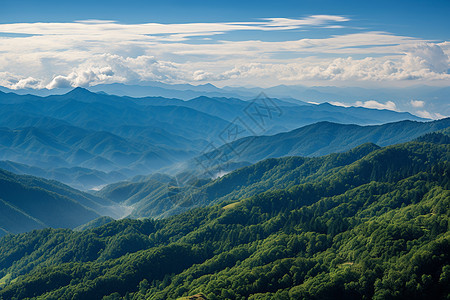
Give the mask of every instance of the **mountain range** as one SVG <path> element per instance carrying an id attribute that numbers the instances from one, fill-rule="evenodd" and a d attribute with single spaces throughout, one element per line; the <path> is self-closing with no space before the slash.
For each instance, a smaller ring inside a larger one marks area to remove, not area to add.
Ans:
<path id="1" fill-rule="evenodd" d="M 151 96 L 189 100 L 201 96 L 235 98 L 250 100 L 260 93 L 263 92 L 272 97 L 295 103 L 300 102 L 315 102 L 319 103 L 328 102 L 341 102 L 349 106 L 354 105 L 358 101 L 370 101 L 374 100 L 383 103 L 393 101 L 399 110 L 408 111 L 426 109 L 434 112 L 438 112 L 444 116 L 450 116 L 450 107 L 448 103 L 449 87 L 418 86 L 411 88 L 373 88 L 351 87 L 321 86 L 280 85 L 267 88 L 251 87 L 227 86 L 220 88 L 210 84 L 197 85 L 185 84 L 170 84 L 152 81 L 147 81 L 129 85 L 120 83 L 102 84 L 89 87 L 90 91 L 120 96 L 143 97 Z M 44 89 L 40 90 L 28 89 L 11 90 L 0 86 L 0 91 L 21 94 L 30 94 L 44 96 L 67 93 L 71 89 L 63 88 L 50 90 Z M 411 104 L 412 100 L 424 102 L 422 106 L 416 108 Z"/>
<path id="2" fill-rule="evenodd" d="M 159 174 L 155 174 L 132 181 L 120 182 L 106 186 L 96 194 L 125 205 L 133 206 L 132 217 L 165 217 L 209 203 L 247 197 L 272 189 L 284 187 L 277 184 L 278 176 L 290 179 L 291 184 L 300 183 L 302 179 L 312 175 L 318 170 L 323 171 L 337 166 L 339 162 L 347 163 L 360 158 L 381 146 L 386 146 L 412 140 L 425 134 L 450 127 L 450 118 L 426 123 L 405 121 L 374 126 L 347 125 L 325 122 L 309 125 L 293 131 L 270 136 L 248 137 L 226 145 L 211 153 L 207 153 L 189 162 L 185 172 L 172 177 Z M 249 179 L 240 174 L 254 178 L 250 182 L 258 184 L 242 192 L 242 183 L 249 183 Z M 240 168 L 236 160 L 247 161 L 247 166 Z M 270 160 L 270 158 L 286 157 L 279 160 Z M 282 169 L 276 168 L 277 165 L 283 165 Z M 264 179 L 269 175 L 271 181 Z M 350 154 L 343 151 L 349 151 L 354 147 Z M 318 158 L 303 158 L 306 156 Z M 330 165 L 330 159 L 335 163 Z M 274 172 L 277 176 L 270 176 Z M 328 156 L 316 157 L 322 155 Z"/>
<path id="3" fill-rule="evenodd" d="M 80 87 L 61 95 L 39 96 L 0 92 L 0 166 L 10 171 L 58 180 L 77 188 L 86 190 L 140 175 L 145 175 L 159 170 L 170 171 L 176 170 L 179 164 L 242 137 L 275 134 L 291 130 L 320 121 L 329 121 L 364 125 L 407 120 L 424 120 L 408 113 L 352 107 L 346 108 L 327 104 L 313 105 L 297 101 L 288 101 L 266 97 L 263 93 L 248 101 L 235 98 L 211 97 L 200 96 L 188 101 L 158 97 L 133 98 L 91 92 Z"/>
<path id="4" fill-rule="evenodd" d="M 214 94 L 228 90 L 206 85 L 191 88 L 193 92 L 212 93 L 186 100 L 173 98 L 120 96 L 78 88 L 60 95 L 41 96 L 0 93 L 0 299 L 367 299 L 443 297 L 449 294 L 450 272 L 449 200 L 450 118 L 433 121 L 425 120 L 408 113 L 325 104 L 316 105 L 289 98 L 270 98 L 262 93 L 253 98 Z M 183 92 L 190 86 L 159 86 L 154 88 Z"/>
<path id="5" fill-rule="evenodd" d="M 117 182 L 106 186 L 94 194 L 84 193 L 56 181 L 51 181 L 33 176 L 17 175 L 2 169 L 1 174 L 0 196 L 2 208 L 2 221 L 0 225 L 3 234 L 21 232 L 48 227 L 76 228 L 101 216 L 107 216 L 115 218 L 127 216 L 135 218 L 145 217 L 164 218 L 201 206 L 251 197 L 257 194 L 303 183 L 342 165 L 351 163 L 380 148 L 373 141 L 384 146 L 416 138 L 421 135 L 450 127 L 449 119 L 425 123 L 421 122 L 404 121 L 376 126 L 345 125 L 326 122 L 321 122 L 286 133 L 270 136 L 258 137 L 253 149 L 247 149 L 253 164 L 249 163 L 228 163 L 230 173 L 211 177 L 208 173 L 194 172 L 196 168 L 191 168 L 185 172 L 174 175 L 154 173 L 148 176 L 135 177 L 132 181 L 121 181 L 123 177 L 108 178 Z M 75 167 L 50 175 L 71 178 L 79 176 L 78 180 L 86 180 L 86 183 L 93 182 L 98 174 L 86 175 L 82 168 Z M 43 169 L 11 162 L 2 162 L 1 166 L 21 173 L 25 172 L 39 174 Z M 349 139 L 362 144 L 354 149 L 342 152 L 353 145 Z M 306 151 L 316 157 L 292 156 Z M 267 151 L 285 158 L 267 158 Z M 329 142 L 324 144 L 317 135 L 321 132 Z M 8 134 L 3 134 L 2 140 L 20 141 L 20 138 L 8 139 Z M 220 172 L 224 166 L 218 165 L 214 172 Z M 60 133 L 67 139 L 74 136 Z M 229 145 L 224 145 L 222 149 L 229 149 Z M 318 156 L 318 153 L 329 154 L 325 156 Z M 100 224 L 104 221 L 97 221 L 92 224 Z M 265 149 L 261 153 L 257 149 Z M 22 131 L 16 129 L 16 134 Z M 77 168 L 81 170 L 78 176 Z M 293 149 L 298 152 L 292 154 Z M 298 144 L 291 143 L 296 140 Z"/>
<path id="6" fill-rule="evenodd" d="M 372 143 L 383 146 L 409 141 L 424 134 L 450 127 L 450 118 L 428 122 L 405 121 L 369 126 L 361 126 L 353 124 L 340 124 L 328 122 L 321 122 L 306 126 L 287 132 L 274 135 L 245 137 L 222 146 L 216 150 L 195 158 L 190 164 L 204 166 L 219 165 L 224 162 L 246 161 L 252 163 L 260 161 L 267 158 L 289 156 L 318 156 L 336 152 L 343 152 L 364 143 Z"/>
<path id="7" fill-rule="evenodd" d="M 450 237 L 448 232 L 449 178 L 449 140 L 448 131 L 423 135 L 411 142 L 381 148 L 372 144 L 365 144 L 344 153 L 312 158 L 292 157 L 266 160 L 223 177 L 210 185 L 205 191 L 215 196 L 211 206 L 198 208 L 161 220 L 148 219 L 111 221 L 100 219 L 92 223 L 85 230 L 47 229 L 3 237 L 0 242 L 0 299 L 25 299 L 40 298 L 63 299 L 177 299 L 314 299 L 376 299 L 380 298 L 443 299 L 449 294 Z M 238 193 L 228 198 L 238 186 Z"/>

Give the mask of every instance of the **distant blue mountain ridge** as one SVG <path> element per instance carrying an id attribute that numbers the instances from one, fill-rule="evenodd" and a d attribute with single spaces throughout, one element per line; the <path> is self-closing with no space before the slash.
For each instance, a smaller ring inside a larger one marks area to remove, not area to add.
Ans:
<path id="1" fill-rule="evenodd" d="M 301 103 L 315 102 L 319 103 L 330 102 L 342 102 L 348 105 L 354 105 L 356 101 L 366 101 L 373 100 L 383 103 L 391 100 L 396 104 L 397 110 L 414 112 L 426 110 L 446 116 L 450 116 L 450 87 L 418 86 L 403 88 L 392 88 L 380 86 L 375 88 L 320 86 L 286 85 L 280 85 L 267 88 L 228 86 L 220 88 L 209 83 L 200 85 L 184 84 L 170 84 L 152 81 L 129 84 L 117 83 L 93 85 L 87 88 L 92 92 L 103 93 L 120 96 L 141 97 L 161 97 L 188 100 L 201 96 L 235 98 L 250 100 L 256 97 L 259 93 L 264 92 L 269 96 L 288 102 Z M 0 91 L 21 94 L 29 94 L 41 96 L 47 96 L 57 94 L 64 94 L 70 91 L 70 88 L 52 89 L 26 89 L 12 90 L 0 86 Z M 423 106 L 415 107 L 411 104 L 411 100 L 423 102 Z"/>
<path id="2" fill-rule="evenodd" d="M 353 107 L 343 107 L 327 104 L 315 105 L 266 97 L 263 93 L 253 100 L 244 100 L 234 97 L 215 97 L 199 96 L 189 100 L 160 97 L 135 97 L 111 95 L 104 93 L 95 93 L 83 88 L 76 88 L 64 94 L 43 97 L 29 94 L 25 95 L 9 92 L 0 92 L 0 165 L 11 171 L 59 180 L 76 188 L 89 189 L 139 175 L 146 175 L 163 170 L 177 170 L 177 166 L 182 165 L 193 158 L 245 137 L 279 134 L 319 122 L 330 122 L 346 124 L 373 125 L 404 120 L 427 121 L 409 113 Z M 208 85 L 196 89 L 215 91 L 215 87 Z M 190 86 L 175 86 L 180 90 Z"/>

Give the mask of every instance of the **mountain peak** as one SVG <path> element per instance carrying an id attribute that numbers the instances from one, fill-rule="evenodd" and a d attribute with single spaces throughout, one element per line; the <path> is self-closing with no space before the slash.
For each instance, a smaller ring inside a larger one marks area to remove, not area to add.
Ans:
<path id="1" fill-rule="evenodd" d="M 66 94 L 67 95 L 89 95 L 94 94 L 94 93 L 85 88 L 81 87 L 77 87 L 75 88 Z"/>

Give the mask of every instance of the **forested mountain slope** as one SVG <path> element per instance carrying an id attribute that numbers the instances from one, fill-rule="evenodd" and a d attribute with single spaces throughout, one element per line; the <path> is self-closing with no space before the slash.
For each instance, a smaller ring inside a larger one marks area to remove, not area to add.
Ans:
<path id="1" fill-rule="evenodd" d="M 205 206 L 224 201 L 235 201 L 239 199 L 246 198 L 265 191 L 291 187 L 298 184 L 323 176 L 333 169 L 356 161 L 379 147 L 373 144 L 365 144 L 344 153 L 334 154 L 316 158 L 291 157 L 268 159 L 247 167 L 242 168 L 214 180 L 203 180 L 194 176 L 185 178 L 178 176 L 174 178 L 155 174 L 145 181 L 137 182 L 126 182 L 109 185 L 98 192 L 99 196 L 127 205 L 133 205 L 132 217 L 165 217 L 185 211 L 198 206 Z"/>
<path id="2" fill-rule="evenodd" d="M 342 124 L 327 122 L 321 122 L 299 128 L 289 132 L 266 136 L 247 137 L 239 139 L 221 147 L 216 150 L 199 157 L 191 164 L 195 165 L 197 161 L 204 162 L 206 166 L 212 165 L 211 158 L 215 158 L 220 162 L 225 161 L 243 161 L 256 162 L 266 158 L 288 156 L 318 156 L 336 152 L 346 151 L 364 143 L 373 143 L 381 146 L 385 146 L 409 141 L 422 135 L 428 133 L 446 128 L 450 126 L 450 117 L 449 118 L 428 122 L 402 121 L 398 122 L 371 126 L 362 126 L 351 124 Z"/>
<path id="3" fill-rule="evenodd" d="M 317 177 L 286 188 L 265 192 L 230 204 L 226 203 L 204 208 L 200 208 L 163 220 L 122 220 L 81 232 L 49 229 L 5 237 L 0 240 L 0 276 L 4 286 L 0 293 L 2 299 L 46 298 L 51 299 L 171 299 L 201 293 L 208 299 L 362 299 L 405 299 L 444 298 L 449 295 L 450 263 L 449 207 L 450 201 L 450 145 L 442 138 L 429 135 L 418 141 L 376 149 L 356 160 L 333 168 Z"/>
<path id="4" fill-rule="evenodd" d="M 74 228 L 98 217 L 101 215 L 107 215 L 115 217 L 120 217 L 122 212 L 117 204 L 108 200 L 78 191 L 55 181 L 51 181 L 31 176 L 17 175 L 0 169 L 0 236 L 9 233 L 18 233 L 47 227 L 60 228 Z"/>
<path id="5" fill-rule="evenodd" d="M 140 182 L 123 182 L 107 186 L 98 194 L 121 203 L 134 205 L 132 217 L 163 217 L 184 211 L 193 207 L 223 200 L 232 200 L 242 197 L 247 197 L 270 189 L 283 188 L 298 184 L 311 175 L 318 175 L 334 167 L 350 163 L 360 158 L 377 147 L 373 142 L 384 146 L 411 140 L 421 135 L 450 126 L 449 118 L 431 122 L 419 122 L 405 121 L 375 126 L 346 125 L 334 123 L 324 122 L 306 126 L 290 132 L 276 135 L 245 138 L 224 146 L 215 151 L 207 153 L 190 161 L 186 172 L 196 171 L 201 174 L 194 173 L 189 176 L 179 175 L 174 178 L 153 178 Z M 250 161 L 257 162 L 269 157 L 278 157 L 294 155 L 311 155 L 347 151 L 352 147 L 364 143 L 369 143 L 343 154 L 333 154 L 329 157 L 309 158 L 295 157 L 267 160 L 249 167 L 242 168 L 228 175 L 224 175 L 240 161 Z M 222 177 L 211 182 L 205 181 L 200 172 L 205 172 L 205 166 L 212 167 L 205 173 L 210 177 L 220 173 Z"/>

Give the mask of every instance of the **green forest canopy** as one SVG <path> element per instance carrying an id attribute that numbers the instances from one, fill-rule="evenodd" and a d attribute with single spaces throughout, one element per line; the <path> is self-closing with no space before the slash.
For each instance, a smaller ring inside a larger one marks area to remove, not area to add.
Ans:
<path id="1" fill-rule="evenodd" d="M 374 150 L 356 161 L 329 170 L 309 181 L 243 198 L 231 205 L 227 202 L 193 210 L 162 220 L 121 220 L 81 232 L 59 229 L 45 229 L 23 234 L 6 236 L 0 240 L 0 284 L 4 287 L 0 292 L 0 299 L 122 299 L 172 299 L 200 293 L 208 299 L 332 299 L 340 298 L 357 299 L 423 298 L 437 299 L 449 296 L 450 279 L 449 242 L 450 170 L 449 166 L 450 146 L 444 136 L 428 135 L 416 141 Z"/>

